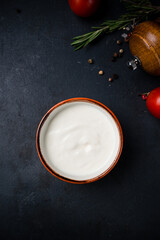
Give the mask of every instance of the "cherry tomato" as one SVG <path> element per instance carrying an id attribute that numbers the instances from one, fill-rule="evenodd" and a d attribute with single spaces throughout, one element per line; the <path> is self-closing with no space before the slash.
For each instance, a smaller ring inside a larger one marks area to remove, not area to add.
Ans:
<path id="1" fill-rule="evenodd" d="M 83 17 L 87 17 L 93 14 L 98 8 L 101 0 L 68 0 L 71 10 L 77 15 Z"/>
<path id="2" fill-rule="evenodd" d="M 146 105 L 147 103 L 147 107 L 151 114 L 157 118 L 159 118 L 160 120 L 160 87 L 159 87 L 155 89 L 150 92 L 147 98 Z"/>

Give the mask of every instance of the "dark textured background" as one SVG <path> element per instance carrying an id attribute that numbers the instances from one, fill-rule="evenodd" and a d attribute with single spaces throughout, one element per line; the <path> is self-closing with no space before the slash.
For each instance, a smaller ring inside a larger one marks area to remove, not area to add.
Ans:
<path id="1" fill-rule="evenodd" d="M 124 44 L 125 53 L 123 58 L 119 59 L 116 63 L 112 63 L 110 59 L 114 51 L 118 49 L 116 41 L 120 36 L 119 32 L 105 37 L 90 47 L 75 53 L 70 45 L 72 36 L 78 35 L 89 31 L 92 25 L 97 25 L 107 18 L 117 18 L 124 9 L 118 0 L 103 1 L 103 8 L 91 19 L 82 19 L 74 15 L 69 8 L 67 0 L 43 0 L 39 1 L 33 0 L 0 1 L 0 145 L 1 149 L 0 170 L 0 239 L 10 240 L 73 239 L 79 240 L 86 239 L 98 240 L 103 239 L 119 240 L 130 239 L 160 239 L 159 219 L 160 209 L 160 193 L 159 189 L 160 177 L 160 121 L 149 114 L 144 101 L 137 97 L 138 93 L 149 91 L 160 85 L 159 79 L 148 75 L 140 69 L 135 72 L 130 71 L 126 66 L 126 62 L 131 56 L 128 49 L 128 44 Z M 35 136 L 38 123 L 47 110 L 61 100 L 78 96 L 82 96 L 95 99 L 107 105 L 118 117 L 124 132 L 124 148 L 123 153 L 116 167 L 108 175 L 98 182 L 86 185 L 75 185 L 63 182 L 52 176 L 42 165 L 37 155 L 35 144 Z M 118 73 L 120 77 L 110 84 L 107 79 L 114 73 Z M 90 66 L 87 62 L 88 58 L 93 58 L 96 63 Z M 101 77 L 97 74 L 99 69 L 105 70 L 105 75 Z M 19 15 L 16 11 L 17 8 L 23 10 Z"/>

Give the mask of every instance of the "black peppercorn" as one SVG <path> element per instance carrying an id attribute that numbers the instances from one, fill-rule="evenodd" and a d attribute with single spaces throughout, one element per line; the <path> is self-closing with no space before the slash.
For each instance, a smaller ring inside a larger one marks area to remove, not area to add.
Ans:
<path id="1" fill-rule="evenodd" d="M 20 9 L 16 9 L 16 11 L 19 15 L 22 11 Z"/>
<path id="2" fill-rule="evenodd" d="M 119 77 L 117 74 L 113 74 L 113 77 L 114 79 L 118 79 Z"/>
<path id="3" fill-rule="evenodd" d="M 117 59 L 113 56 L 111 59 L 112 62 L 115 62 L 116 60 Z"/>

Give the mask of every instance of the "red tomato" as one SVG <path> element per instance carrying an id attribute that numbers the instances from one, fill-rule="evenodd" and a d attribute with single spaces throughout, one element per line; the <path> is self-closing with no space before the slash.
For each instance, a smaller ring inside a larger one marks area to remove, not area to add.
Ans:
<path id="1" fill-rule="evenodd" d="M 150 92 L 147 98 L 146 105 L 147 103 L 147 107 L 151 114 L 157 118 L 159 118 L 160 120 L 160 87 L 159 87 L 155 89 Z"/>
<path id="2" fill-rule="evenodd" d="M 68 0 L 70 7 L 75 14 L 82 17 L 87 17 L 93 14 L 98 8 L 101 0 Z"/>

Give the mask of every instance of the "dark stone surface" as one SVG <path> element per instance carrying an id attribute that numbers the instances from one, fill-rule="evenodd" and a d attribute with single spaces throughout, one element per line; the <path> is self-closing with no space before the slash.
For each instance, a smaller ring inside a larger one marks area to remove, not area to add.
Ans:
<path id="1" fill-rule="evenodd" d="M 126 66 L 126 62 L 131 56 L 126 42 L 123 46 L 125 52 L 124 57 L 113 64 L 110 59 L 114 51 L 118 49 L 116 42 L 120 35 L 119 31 L 105 37 L 90 47 L 75 53 L 70 45 L 72 37 L 89 31 L 92 25 L 97 25 L 107 18 L 117 18 L 123 11 L 121 4 L 117 0 L 105 1 L 103 7 L 92 19 L 82 19 L 74 15 L 70 10 L 66 0 L 43 0 L 39 1 L 33 0 L 0 1 L 0 137 L 1 155 L 0 170 L 0 239 L 10 240 L 47 239 L 68 239 L 73 240 L 92 239 L 96 240 L 105 239 L 117 240 L 126 239 L 160 239 L 159 222 L 160 204 L 160 193 L 159 189 L 160 175 L 160 121 L 151 116 L 147 111 L 145 103 L 138 97 L 138 93 L 149 91 L 160 85 L 159 79 L 148 75 L 140 69 L 132 73 Z M 108 176 L 97 182 L 86 185 L 75 185 L 63 182 L 53 177 L 42 165 L 37 155 L 35 144 L 35 136 L 38 123 L 47 110 L 61 100 L 78 96 L 82 96 L 95 99 L 107 105 L 118 117 L 124 132 L 124 148 L 123 153 L 117 165 Z M 113 73 L 117 73 L 120 78 L 109 84 L 108 79 Z M 93 58 L 95 63 L 91 66 L 87 62 L 88 58 Z M 97 74 L 101 68 L 106 73 L 101 77 Z"/>

